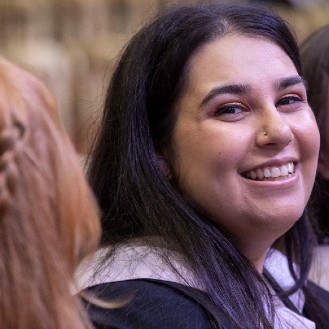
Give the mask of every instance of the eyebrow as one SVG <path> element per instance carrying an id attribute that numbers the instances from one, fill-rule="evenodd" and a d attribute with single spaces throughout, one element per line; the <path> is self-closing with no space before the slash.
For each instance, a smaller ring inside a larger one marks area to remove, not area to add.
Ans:
<path id="1" fill-rule="evenodd" d="M 201 103 L 201 107 L 211 100 L 213 98 L 219 95 L 223 94 L 227 94 L 240 95 L 248 93 L 251 89 L 251 87 L 247 85 L 239 84 L 233 84 L 231 85 L 225 85 L 220 87 L 216 87 L 211 90 L 202 101 Z M 277 91 L 281 91 L 289 87 L 300 83 L 304 85 L 307 90 L 307 83 L 301 76 L 297 75 L 298 76 L 293 76 L 285 78 L 279 80 L 277 84 Z"/>
<path id="2" fill-rule="evenodd" d="M 278 84 L 278 90 L 280 91 L 285 89 L 289 87 L 300 83 L 304 85 L 307 90 L 307 82 L 301 76 L 297 75 L 297 76 L 288 77 L 280 80 Z"/>
<path id="3" fill-rule="evenodd" d="M 246 85 L 236 84 L 232 84 L 234 85 L 227 85 L 219 87 L 216 87 L 211 90 L 202 101 L 201 104 L 201 106 L 205 105 L 208 102 L 213 98 L 218 95 L 223 94 L 232 94 L 239 95 L 247 93 L 247 92 L 250 88 Z"/>

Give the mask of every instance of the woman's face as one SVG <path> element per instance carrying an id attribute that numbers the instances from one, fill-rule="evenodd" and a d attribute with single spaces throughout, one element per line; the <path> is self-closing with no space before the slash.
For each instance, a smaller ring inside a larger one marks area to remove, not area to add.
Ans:
<path id="1" fill-rule="evenodd" d="M 240 245 L 259 239 L 272 242 L 290 228 L 301 216 L 310 195 L 316 170 L 319 145 L 319 133 L 311 110 L 307 102 L 305 86 L 293 63 L 283 50 L 273 43 L 264 39 L 249 37 L 237 34 L 229 34 L 202 47 L 192 58 L 189 65 L 187 84 L 174 109 L 177 115 L 173 136 L 166 154 L 171 163 L 174 176 L 180 189 L 187 194 L 209 214 Z"/>

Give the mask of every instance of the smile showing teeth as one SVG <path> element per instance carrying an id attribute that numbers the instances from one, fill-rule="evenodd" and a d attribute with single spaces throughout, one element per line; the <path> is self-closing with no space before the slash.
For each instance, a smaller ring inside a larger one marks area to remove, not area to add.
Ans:
<path id="1" fill-rule="evenodd" d="M 287 163 L 289 164 L 278 166 L 272 166 L 268 167 L 260 168 L 243 173 L 243 176 L 250 179 L 255 180 L 267 180 L 280 177 L 286 177 L 294 173 L 294 163 L 292 162 Z"/>

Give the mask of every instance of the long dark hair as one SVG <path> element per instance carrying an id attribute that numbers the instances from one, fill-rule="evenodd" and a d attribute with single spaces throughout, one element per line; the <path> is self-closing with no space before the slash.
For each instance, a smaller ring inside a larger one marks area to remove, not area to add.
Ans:
<path id="1" fill-rule="evenodd" d="M 160 169 L 158 156 L 170 139 L 175 120 L 173 106 L 180 95 L 188 72 L 189 61 L 198 48 L 226 33 L 234 32 L 267 39 L 280 46 L 291 59 L 300 74 L 301 68 L 298 49 L 294 37 L 285 23 L 273 13 L 259 7 L 214 4 L 210 5 L 185 6 L 169 10 L 137 33 L 128 44 L 112 77 L 106 99 L 101 130 L 91 155 L 88 171 L 89 178 L 102 210 L 102 246 L 113 246 L 131 239 L 158 236 L 166 243 L 166 247 L 180 252 L 197 279 L 204 284 L 206 292 L 217 308 L 219 314 L 229 320 L 233 328 L 272 328 L 273 315 L 269 291 L 260 275 L 244 256 L 240 254 L 223 231 L 196 205 L 179 191 L 174 183 L 168 181 Z M 305 283 L 310 265 L 312 236 L 307 218 L 304 214 L 286 236 L 286 246 L 290 265 L 294 261 L 300 267 L 300 273 L 295 273 L 296 285 L 292 290 L 300 287 Z M 303 244 L 298 238 L 303 235 Z"/>
<path id="2" fill-rule="evenodd" d="M 324 104 L 329 101 L 328 95 L 329 75 L 329 62 L 328 58 L 329 54 L 329 25 L 326 25 L 313 33 L 301 44 L 300 49 L 303 66 L 303 73 L 308 83 L 308 101 L 317 118 L 319 117 L 320 111 L 324 108 Z"/>
<path id="3" fill-rule="evenodd" d="M 329 243 L 329 223 L 328 219 L 329 213 L 329 184 L 328 177 L 321 176 L 320 166 L 327 168 L 328 164 L 326 160 L 329 153 L 329 140 L 325 137 L 328 129 L 327 125 L 329 114 L 329 96 L 328 92 L 329 82 L 329 24 L 315 31 L 301 44 L 300 49 L 301 57 L 303 64 L 303 74 L 308 84 L 308 100 L 317 120 L 320 132 L 321 138 L 320 157 L 319 161 L 320 163 L 318 171 L 316 188 L 313 193 L 311 206 L 317 220 L 315 223 L 319 243 Z"/>

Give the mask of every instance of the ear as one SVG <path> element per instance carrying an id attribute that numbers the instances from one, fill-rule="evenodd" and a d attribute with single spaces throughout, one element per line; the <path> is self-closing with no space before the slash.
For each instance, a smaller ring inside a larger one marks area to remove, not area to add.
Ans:
<path id="1" fill-rule="evenodd" d="M 158 161 L 160 168 L 162 172 L 169 180 L 172 179 L 172 174 L 170 166 L 166 157 L 161 155 L 162 156 L 158 155 Z"/>

